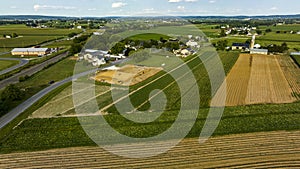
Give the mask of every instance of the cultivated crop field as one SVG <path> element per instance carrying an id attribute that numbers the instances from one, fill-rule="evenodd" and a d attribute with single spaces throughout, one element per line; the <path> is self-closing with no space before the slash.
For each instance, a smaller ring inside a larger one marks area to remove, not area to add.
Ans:
<path id="1" fill-rule="evenodd" d="M 34 28 L 28 27 L 24 25 L 3 25 L 5 26 L 0 26 L 0 35 L 4 35 L 5 34 L 9 35 L 13 33 L 16 33 L 21 36 L 66 36 L 70 33 L 75 32 L 75 33 L 79 33 L 82 31 L 78 29 L 71 30 L 73 29 L 63 29 L 45 28 Z"/>
<path id="2" fill-rule="evenodd" d="M 227 96 L 226 105 L 231 106 L 253 104 L 276 103 L 289 103 L 293 102 L 297 100 L 295 96 L 298 94 L 298 88 L 300 87 L 299 80 L 299 75 L 297 75 L 299 69 L 295 68 L 291 59 L 287 56 L 258 55 L 241 54 L 236 64 L 231 71 L 226 80 L 227 82 Z M 218 98 L 222 91 L 220 90 L 216 97 Z"/>
<path id="3" fill-rule="evenodd" d="M 30 118 L 25 120 L 12 130 L 5 137 L 1 136 L 0 145 L 0 152 L 4 153 L 45 150 L 56 148 L 90 146 L 95 146 L 95 144 L 85 133 L 77 117 L 56 117 L 54 118 Z M 287 130 L 288 131 L 296 130 L 300 129 L 299 123 L 300 117 L 299 112 L 300 108 L 299 103 L 294 103 L 290 104 L 270 105 L 258 105 L 235 107 L 229 107 L 225 109 L 222 119 L 213 136 L 219 136 L 233 134 L 249 133 L 254 132 Z M 146 138 L 163 132 L 169 128 L 177 118 L 177 114 L 174 110 L 170 112 L 165 112 L 160 118 L 149 124 L 137 124 L 124 119 L 117 115 L 109 115 L 105 116 L 108 123 L 117 131 L 128 136 L 140 138 Z M 208 111 L 208 109 L 200 109 L 197 120 L 187 137 L 188 138 L 192 138 L 199 137 L 202 128 L 205 122 Z M 187 119 L 181 122 L 183 126 L 191 122 Z M 120 143 L 120 140 L 109 141 L 108 144 Z M 105 130 L 108 126 L 104 124 L 101 124 L 101 128 Z M 131 114 L 130 116 L 135 116 L 135 114 Z M 85 118 L 94 118 L 93 116 Z M 108 133 L 106 134 L 110 135 L 113 133 Z M 180 132 L 180 128 L 177 130 Z"/>
<path id="4" fill-rule="evenodd" d="M 42 28 L 35 28 L 27 27 L 24 25 L 3 25 L 5 26 L 0 26 L 0 36 L 6 35 L 10 35 L 14 33 L 15 33 L 20 37 L 9 39 L 0 39 L 0 48 L 5 48 L 3 49 L 9 48 L 24 47 L 28 47 L 55 40 L 60 39 L 67 36 L 69 34 L 75 32 L 73 33 L 78 33 L 82 32 L 81 30 L 63 29 Z"/>
<path id="5" fill-rule="evenodd" d="M 288 33 L 285 34 L 281 33 L 276 33 L 273 32 L 269 33 L 265 35 L 258 38 L 258 40 L 266 40 L 273 41 L 290 42 L 300 42 L 300 35 L 296 34 L 292 34 Z"/>
<path id="6" fill-rule="evenodd" d="M 168 99 L 167 109 L 173 110 L 180 108 L 180 99 L 178 99 L 180 96 L 177 85 L 174 81 L 174 79 L 169 76 L 164 76 L 164 72 L 161 72 L 156 75 L 147 79 L 140 83 L 130 87 L 130 98 L 133 104 L 141 110 L 148 110 L 151 99 L 155 101 L 155 97 L 150 99 L 148 97 L 150 92 L 156 89 L 161 89 L 165 91 L 170 97 Z M 34 118 L 44 117 L 63 116 L 72 116 L 76 115 L 73 104 L 72 97 L 72 93 L 70 89 L 66 89 L 66 91 L 59 95 L 41 108 L 35 112 L 32 116 Z M 209 81 L 207 73 L 205 68 L 201 61 L 196 58 L 190 58 L 193 60 L 187 60 L 188 64 L 192 69 L 198 81 L 202 99 L 201 104 L 205 107 L 209 107 L 209 102 L 211 98 L 210 94 Z M 102 111 L 101 114 L 112 113 L 118 113 L 114 107 L 115 102 L 112 101 L 111 90 L 106 85 L 96 85 L 96 94 L 95 97 Z M 229 72 L 232 66 L 235 62 L 239 54 L 235 52 L 222 52 L 219 54 L 226 72 Z M 42 74 L 38 74 L 27 82 L 26 85 L 34 83 L 40 83 L 44 81 L 44 83 L 50 82 L 43 80 L 45 78 L 39 78 L 39 76 L 43 76 L 46 74 L 51 73 L 47 71 Z M 84 96 L 84 91 L 88 92 L 95 89 L 87 89 L 84 87 L 82 87 L 82 91 L 77 91 L 79 96 Z M 87 98 L 87 102 L 80 104 L 80 107 L 89 106 L 88 101 L 93 98 Z M 208 53 L 203 56 L 207 59 L 211 55 Z M 60 104 L 56 101 L 57 99 L 62 101 L 65 104 Z M 69 61 L 63 61 L 66 62 L 71 62 Z M 121 104 L 122 100 L 119 101 Z M 174 62 L 171 60 L 172 64 Z M 60 70 L 61 68 L 57 69 Z M 84 84 L 81 85 L 85 86 Z M 47 78 L 46 79 L 51 80 Z"/>
<path id="7" fill-rule="evenodd" d="M 174 168 L 175 165 L 178 168 L 261 168 L 285 168 L 286 166 L 300 168 L 300 148 L 299 150 L 300 135 L 299 131 L 288 132 L 284 131 L 278 132 L 268 132 L 247 134 L 235 135 L 211 138 L 204 144 L 199 144 L 198 139 L 185 139 L 178 145 L 166 153 L 153 157 L 141 159 L 130 159 L 117 156 L 106 151 L 99 147 L 86 147 L 50 150 L 46 151 L 26 153 L 17 153 L 4 155 L 0 155 L 0 168 L 60 168 L 148 168 Z M 149 143 L 143 146 L 143 150 L 134 154 L 138 156 L 141 153 L 147 153 L 153 146 L 160 147 L 166 146 L 168 142 L 163 142 Z M 132 145 L 123 145 L 118 150 L 124 152 L 132 149 Z"/>
<path id="8" fill-rule="evenodd" d="M 40 44 L 42 43 L 51 41 L 60 39 L 63 36 L 49 36 L 45 35 L 47 36 L 27 36 L 10 39 L 1 39 L 0 42 L 0 47 L 5 48 L 9 48 L 26 47 Z"/>

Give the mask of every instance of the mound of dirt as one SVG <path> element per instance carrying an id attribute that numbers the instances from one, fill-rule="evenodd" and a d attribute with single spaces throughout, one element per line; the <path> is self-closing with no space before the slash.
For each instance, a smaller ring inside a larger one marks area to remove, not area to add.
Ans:
<path id="1" fill-rule="evenodd" d="M 127 65 L 122 67 L 118 70 L 106 70 L 98 72 L 95 77 L 91 78 L 97 81 L 112 84 L 126 86 L 131 86 L 141 82 L 153 76 L 162 70 L 164 70 L 162 68 L 150 67 L 139 66 L 131 65 Z"/>

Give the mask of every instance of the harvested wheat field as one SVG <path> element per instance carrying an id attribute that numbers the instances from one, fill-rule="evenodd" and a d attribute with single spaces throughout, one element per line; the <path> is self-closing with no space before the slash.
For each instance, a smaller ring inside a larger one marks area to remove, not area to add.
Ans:
<path id="1" fill-rule="evenodd" d="M 123 67 L 122 67 L 118 70 L 112 70 L 100 71 L 93 79 L 97 81 L 112 84 L 127 86 L 131 86 L 141 82 L 156 74 L 162 70 L 162 68 L 148 67 L 139 66 L 131 65 L 127 65 Z"/>
<path id="2" fill-rule="evenodd" d="M 92 147 L 70 148 L 28 153 L 17 153 L 0 155 L 0 168 L 277 168 L 284 168 L 289 167 L 300 168 L 300 131 L 294 131 L 291 132 L 281 131 L 276 132 L 269 132 L 234 135 L 212 138 L 203 144 L 199 144 L 198 139 L 185 139 L 178 145 L 167 153 L 154 157 L 142 159 L 130 159 L 117 156 L 109 153 L 100 148 Z M 139 153 L 147 153 L 147 149 L 151 149 L 154 144 L 147 144 L 144 149 Z M 122 151 L 130 151 L 132 148 L 132 144 L 119 149 Z M 167 142 L 156 143 L 156 146 L 166 146 Z"/>
<path id="3" fill-rule="evenodd" d="M 259 55 L 241 54 L 237 62 L 229 74 L 226 79 L 227 91 L 226 106 L 231 106 L 246 105 L 255 104 L 278 103 L 289 103 L 293 102 L 297 100 L 295 94 L 300 87 L 300 85 L 295 72 L 300 69 L 292 66 L 292 61 L 286 56 L 263 55 Z M 217 100 L 220 96 L 225 90 L 220 89 L 215 96 L 214 100 Z M 287 66 L 283 71 L 283 65 Z M 211 106 L 219 106 L 213 104 Z"/>
<path id="4" fill-rule="evenodd" d="M 299 68 L 294 62 L 291 58 L 284 56 L 280 55 L 282 56 L 276 56 L 278 60 L 282 70 L 283 71 L 286 78 L 289 84 L 290 85 L 294 95 L 299 99 L 300 99 L 300 70 Z"/>

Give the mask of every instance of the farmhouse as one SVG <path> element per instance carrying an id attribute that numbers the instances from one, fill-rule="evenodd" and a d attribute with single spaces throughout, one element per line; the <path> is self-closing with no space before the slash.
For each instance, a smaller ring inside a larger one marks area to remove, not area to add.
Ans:
<path id="1" fill-rule="evenodd" d="M 198 42 L 192 41 L 191 40 L 187 42 L 186 45 L 192 47 L 196 47 L 200 48 L 200 45 L 199 47 Z"/>
<path id="2" fill-rule="evenodd" d="M 251 48 L 250 47 L 250 45 L 246 43 L 233 43 L 232 46 L 232 50 L 243 50 Z"/>
<path id="3" fill-rule="evenodd" d="M 11 54 L 15 56 L 17 55 L 20 56 L 43 56 L 51 53 L 51 49 L 47 48 L 16 48 L 11 51 Z"/>
<path id="4" fill-rule="evenodd" d="M 257 54 L 268 55 L 268 50 L 266 49 L 250 49 L 250 54 Z"/>

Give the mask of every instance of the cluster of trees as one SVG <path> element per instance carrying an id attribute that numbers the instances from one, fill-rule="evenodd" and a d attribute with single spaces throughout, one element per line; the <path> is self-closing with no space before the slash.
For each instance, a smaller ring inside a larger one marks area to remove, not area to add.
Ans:
<path id="1" fill-rule="evenodd" d="M 212 43 L 213 46 L 218 50 L 225 50 L 228 45 L 228 41 L 226 40 L 221 40 L 216 43 Z"/>
<path id="2" fill-rule="evenodd" d="M 69 36 L 67 37 L 71 38 L 77 35 L 77 33 L 73 32 L 67 35 Z"/>
<path id="3" fill-rule="evenodd" d="M 156 48 L 160 49 L 165 48 L 169 51 L 177 50 L 180 49 L 180 45 L 183 45 L 183 43 L 178 41 L 170 41 L 165 39 L 161 37 L 160 40 L 152 40 L 154 39 L 148 40 L 134 40 L 126 39 L 120 42 L 119 42 L 110 49 L 110 54 L 119 54 L 124 52 L 125 56 L 128 56 L 131 50 L 130 48 L 125 48 L 125 45 L 135 46 L 137 49 Z"/>
<path id="4" fill-rule="evenodd" d="M 220 37 L 226 37 L 227 36 L 224 29 L 222 29 L 220 35 Z"/>
<path id="5" fill-rule="evenodd" d="M 268 52 L 275 53 L 283 53 L 289 49 L 287 44 L 285 43 L 284 43 L 280 45 L 268 45 L 270 46 L 264 48 L 266 48 L 270 51 Z"/>
<path id="6" fill-rule="evenodd" d="M 13 33 L 9 35 L 4 34 L 3 37 L 6 38 L 6 36 L 10 36 L 12 38 L 17 38 L 18 36 L 18 34 L 17 33 Z"/>
<path id="7" fill-rule="evenodd" d="M 79 37 L 77 37 L 73 40 L 73 44 L 72 44 L 70 49 L 69 50 L 69 54 L 72 55 L 79 53 L 80 53 L 85 43 L 91 35 L 83 35 Z"/>
<path id="8" fill-rule="evenodd" d="M 267 28 L 265 32 L 268 33 L 272 32 L 272 29 L 268 28 L 268 30 Z"/>
<path id="9" fill-rule="evenodd" d="M 19 101 L 23 99 L 25 95 L 25 92 L 24 92 L 19 88 L 15 85 L 8 85 L 3 91 L 0 96 L 0 116 L 2 116 L 8 112 L 11 108 L 15 101 Z"/>

